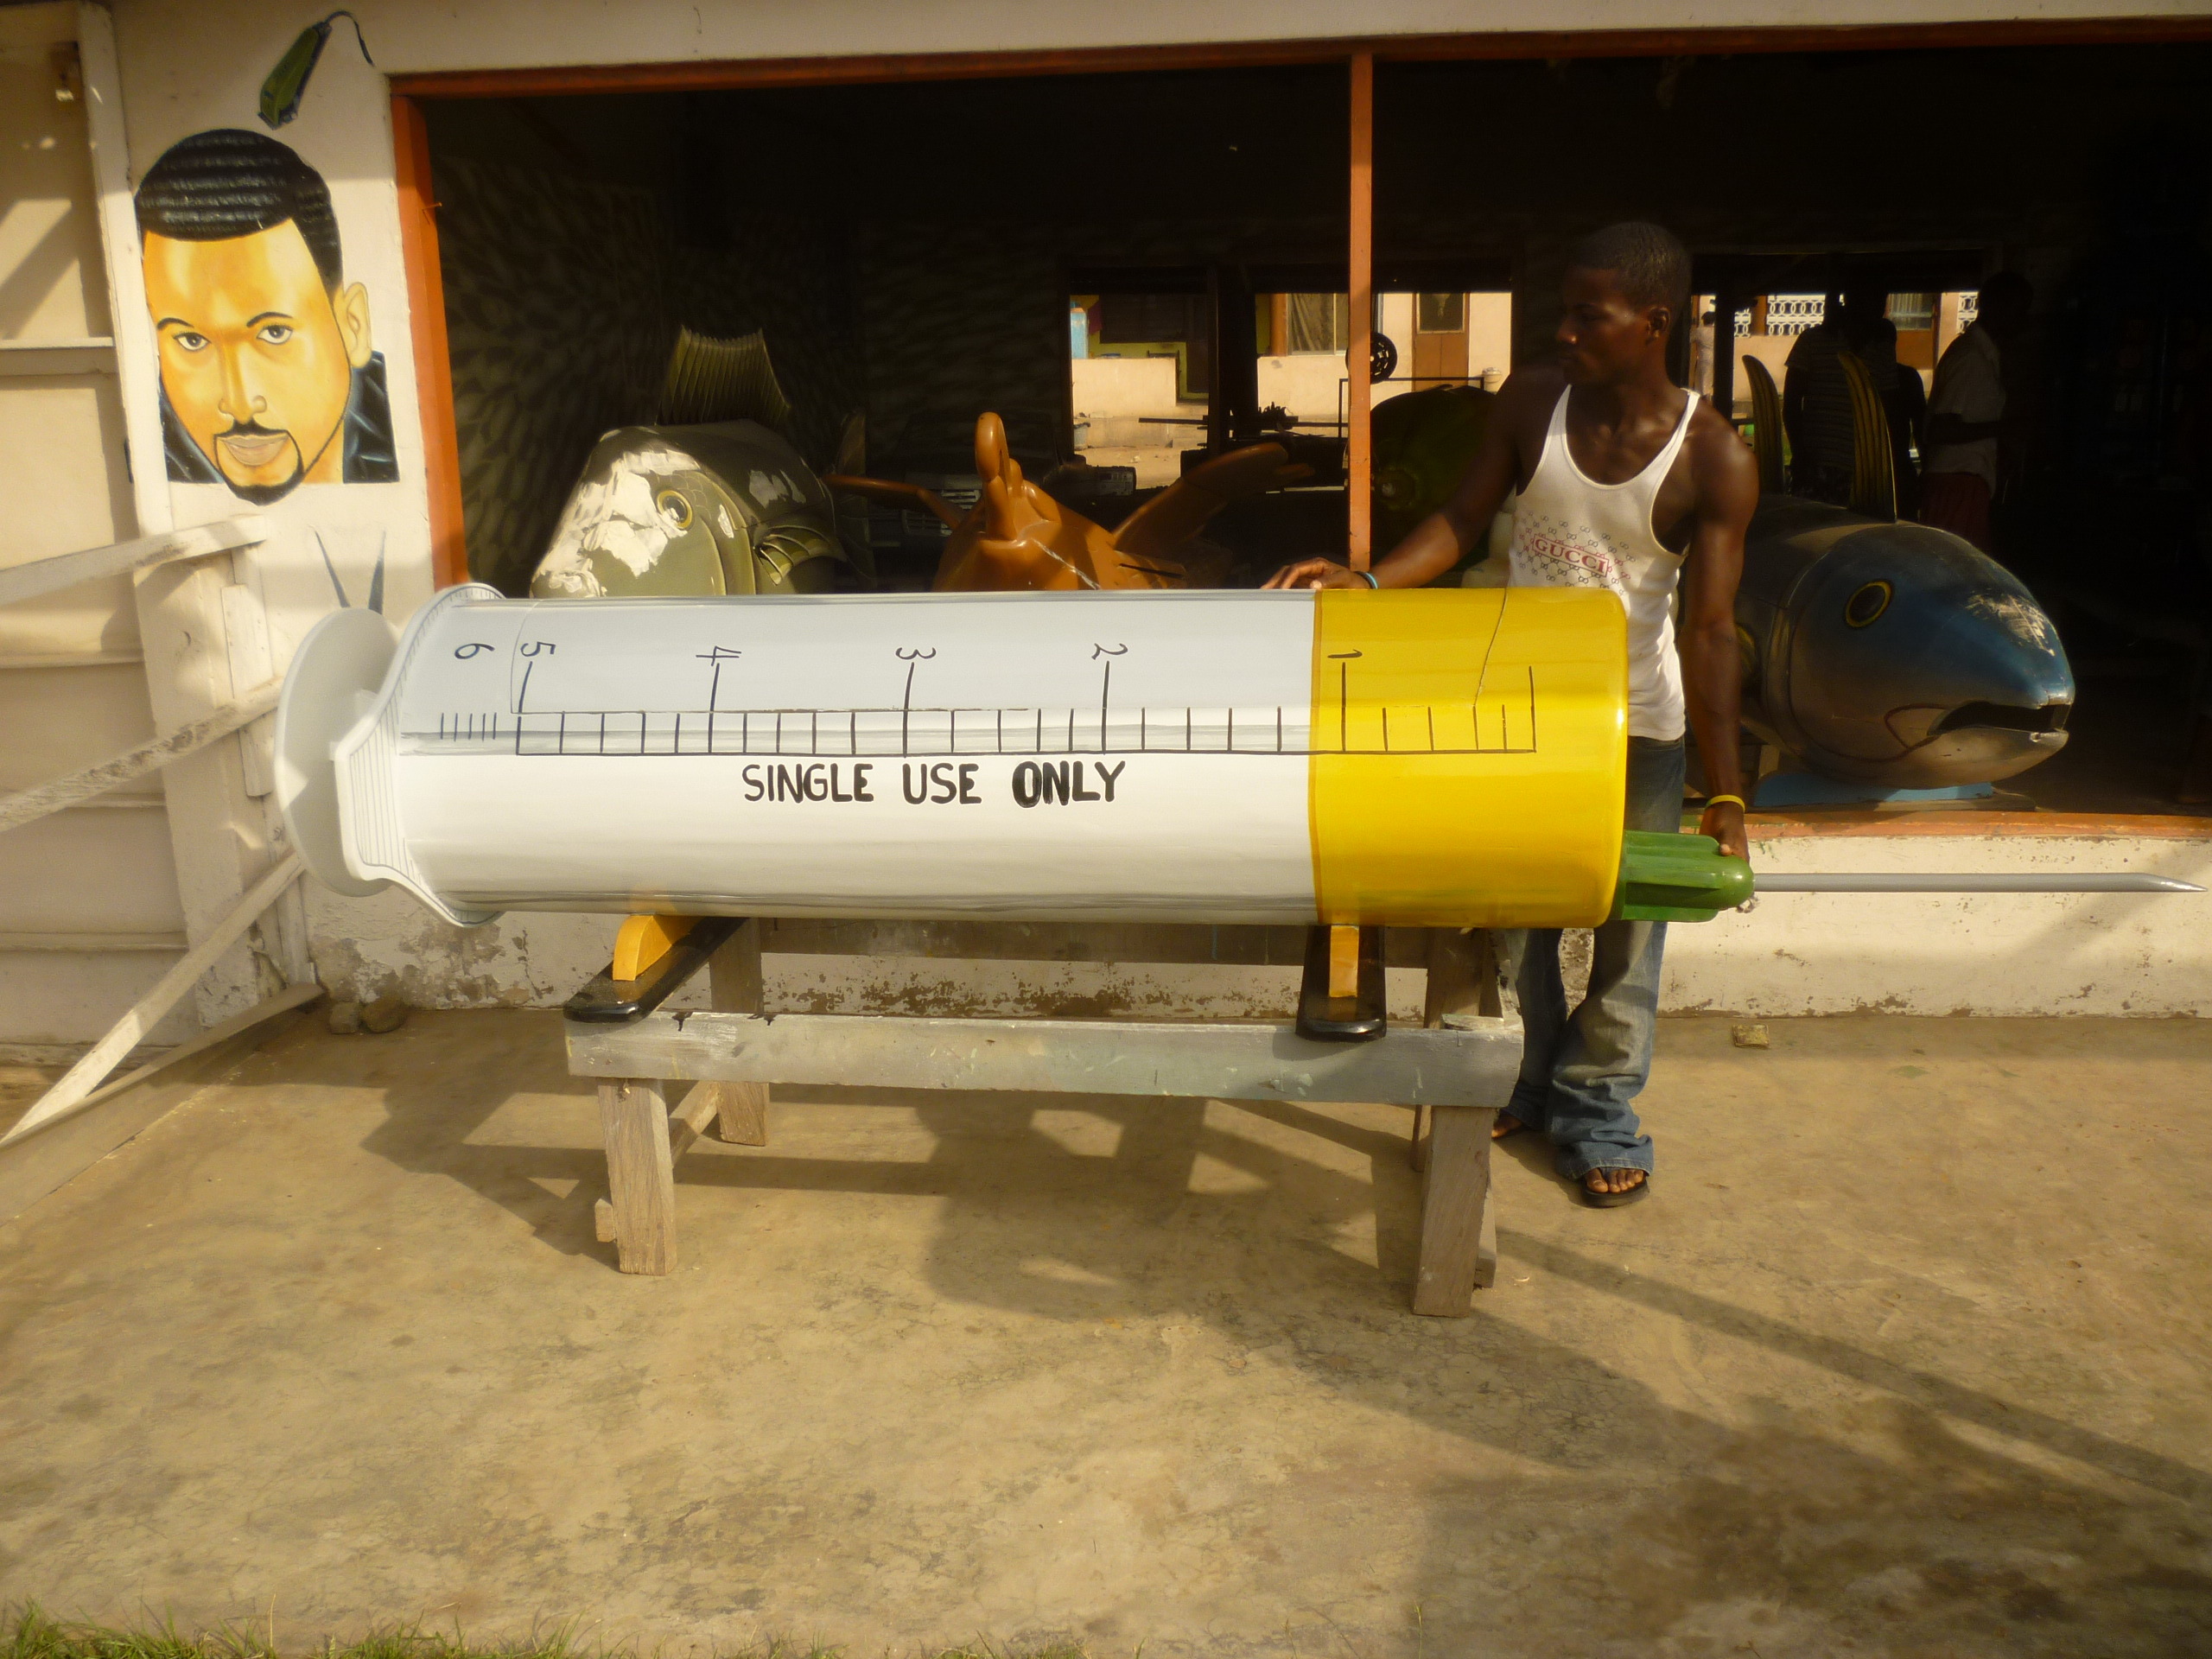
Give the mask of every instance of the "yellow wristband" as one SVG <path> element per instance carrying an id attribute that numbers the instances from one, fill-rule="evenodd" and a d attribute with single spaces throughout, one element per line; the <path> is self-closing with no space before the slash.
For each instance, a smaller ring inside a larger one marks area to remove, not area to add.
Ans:
<path id="1" fill-rule="evenodd" d="M 1707 797 L 1706 804 L 1709 807 L 1724 804 L 1732 804 L 1741 809 L 1748 810 L 1747 803 L 1741 797 L 1732 794 L 1719 794 Z"/>

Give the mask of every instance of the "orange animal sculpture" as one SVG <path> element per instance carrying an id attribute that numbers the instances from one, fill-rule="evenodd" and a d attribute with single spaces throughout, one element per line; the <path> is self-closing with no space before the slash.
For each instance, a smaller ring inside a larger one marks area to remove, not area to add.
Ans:
<path id="1" fill-rule="evenodd" d="M 1266 442 L 1219 456 L 1198 467 L 1130 514 L 1116 530 L 1109 531 L 1029 482 L 1009 452 L 1001 417 L 987 411 L 976 422 L 976 461 L 982 493 L 964 517 L 931 489 L 900 482 L 836 475 L 824 478 L 826 486 L 904 507 L 918 505 L 938 518 L 950 531 L 932 586 L 937 592 L 1157 588 L 1192 586 L 1192 570 L 1172 556 L 1230 501 L 1284 486 L 1309 474 L 1310 467 L 1289 463 L 1283 447 Z"/>

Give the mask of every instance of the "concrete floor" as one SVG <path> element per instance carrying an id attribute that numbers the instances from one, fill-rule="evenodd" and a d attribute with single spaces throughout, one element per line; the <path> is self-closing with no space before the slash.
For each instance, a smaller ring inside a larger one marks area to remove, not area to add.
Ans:
<path id="1" fill-rule="evenodd" d="M 1096 1655 L 1502 1656 L 2173 1655 L 2212 1651 L 2212 1340 L 2207 1338 L 2212 1027 L 2181 1022 L 1846 1020 L 1773 1024 L 1770 1051 L 1733 1049 L 1724 1020 L 1669 1020 L 1648 1105 L 1662 1160 L 1653 1201 L 1603 1214 L 1579 1208 L 1524 1141 L 1499 1160 L 1503 1273 L 1468 1321 L 1424 1321 L 1405 1312 L 1417 1199 L 1395 1109 L 817 1092 L 779 1107 L 770 1149 L 703 1145 L 680 1170 L 683 1266 L 664 1281 L 619 1276 L 588 1218 L 603 1177 L 593 1099 L 564 1076 L 550 1015 L 422 1014 L 395 1037 L 287 1037 L 0 1234 L 0 1592 L 100 1618 L 249 1617 L 289 1650 L 404 1617 L 491 1636 L 574 1617 L 589 1640 L 723 1649 L 772 1634 L 839 1641 L 858 1656 L 925 1642 L 1073 1634 Z"/>

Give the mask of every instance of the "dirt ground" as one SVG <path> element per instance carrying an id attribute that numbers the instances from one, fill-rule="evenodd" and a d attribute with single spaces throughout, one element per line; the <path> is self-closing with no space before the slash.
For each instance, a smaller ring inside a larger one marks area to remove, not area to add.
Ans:
<path id="1" fill-rule="evenodd" d="M 679 1169 L 683 1265 L 668 1279 L 620 1276 L 590 1224 L 604 1177 L 593 1096 L 565 1076 L 550 1015 L 426 1014 L 385 1039 L 293 1033 L 0 1233 L 0 1600 L 33 1597 L 65 1616 L 251 1619 L 292 1652 L 400 1618 L 492 1636 L 573 1618 L 585 1638 L 686 1653 L 779 1635 L 842 1642 L 855 1656 L 941 1641 L 1073 1636 L 1096 1655 L 1319 1656 L 2171 1656 L 2212 1651 L 2211 1027 L 2190 1022 L 1838 1020 L 1772 1023 L 1769 1051 L 1732 1048 L 1726 1020 L 1668 1020 L 1647 1111 L 1661 1158 L 1653 1199 L 1623 1211 L 1582 1210 L 1523 1136 L 1498 1158 L 1503 1274 L 1468 1320 L 1408 1313 L 1417 1198 L 1399 1109 L 817 1090 L 779 1102 L 769 1148 L 702 1144 Z"/>

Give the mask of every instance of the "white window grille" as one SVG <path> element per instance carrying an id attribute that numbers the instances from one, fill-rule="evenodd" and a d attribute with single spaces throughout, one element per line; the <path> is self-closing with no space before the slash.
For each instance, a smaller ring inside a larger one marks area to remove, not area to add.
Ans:
<path id="1" fill-rule="evenodd" d="M 1770 335 L 1795 335 L 1802 334 L 1819 325 L 1824 319 L 1826 301 L 1824 295 L 1774 295 L 1767 297 L 1766 331 Z"/>

